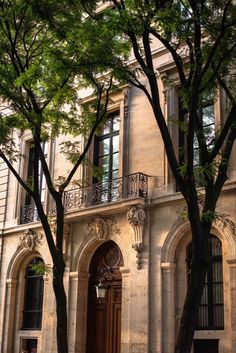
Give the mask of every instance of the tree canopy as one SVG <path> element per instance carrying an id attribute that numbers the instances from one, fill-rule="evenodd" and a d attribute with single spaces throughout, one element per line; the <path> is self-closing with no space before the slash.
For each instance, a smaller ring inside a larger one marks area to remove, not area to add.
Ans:
<path id="1" fill-rule="evenodd" d="M 212 224 L 216 216 L 216 204 L 226 180 L 229 161 L 236 135 L 235 117 L 236 109 L 235 71 L 236 37 L 236 4 L 230 0 L 205 1 L 187 0 L 120 0 L 105 1 L 101 9 L 101 1 L 54 1 L 15 0 L 11 2 L 2 1 L 0 7 L 0 95 L 8 103 L 8 113 L 0 117 L 0 154 L 19 181 L 34 198 L 54 262 L 54 291 L 62 294 L 64 266 L 62 250 L 63 228 L 63 213 L 62 194 L 84 157 L 97 127 L 105 118 L 111 85 L 111 76 L 118 84 L 129 83 L 143 91 L 152 108 L 154 117 L 161 133 L 171 171 L 186 202 L 192 233 L 192 261 L 189 285 L 181 321 L 176 353 L 190 353 L 198 307 L 200 302 L 209 260 L 207 245 Z M 85 150 L 79 154 L 71 171 L 58 190 L 54 185 L 40 146 L 41 141 L 57 135 L 69 131 L 76 135 L 83 133 L 86 137 Z M 33 192 L 17 174 L 8 158 L 14 151 L 12 144 L 11 134 L 14 128 L 30 129 L 36 149 Z M 158 80 L 162 80 L 166 89 L 174 87 L 178 93 L 179 105 L 177 123 L 183 136 L 182 143 L 176 151 L 169 128 L 170 116 L 167 122 L 162 109 Z M 38 160 L 41 160 L 49 190 L 57 205 L 57 236 L 54 244 L 47 217 L 40 202 L 37 176 Z M 205 101 L 217 95 L 223 97 L 225 105 L 220 124 L 215 132 L 205 126 L 202 111 Z M 177 84 L 168 73 L 161 75 L 154 49 L 157 42 L 171 55 L 171 64 L 178 77 Z M 98 98 L 91 107 L 84 108 L 85 114 L 78 114 L 78 100 L 77 89 L 84 85 L 92 85 Z M 59 322 L 65 315 L 65 294 L 58 306 Z M 204 190 L 200 197 L 203 209 L 199 209 L 199 180 Z M 67 352 L 65 339 L 59 345 L 59 352 Z M 130 50 L 134 60 L 130 61 L 128 55 Z M 61 304 L 64 308 L 62 316 L 59 308 Z M 60 341 L 61 327 L 57 333 Z M 143 76 L 148 82 L 143 85 Z M 65 324 L 62 329 L 65 337 Z M 196 163 L 196 148 L 198 153 Z"/>

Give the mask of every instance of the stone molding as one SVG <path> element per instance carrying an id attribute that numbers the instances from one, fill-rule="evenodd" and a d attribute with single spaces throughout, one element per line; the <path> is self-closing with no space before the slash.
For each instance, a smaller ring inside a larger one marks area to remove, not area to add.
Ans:
<path id="1" fill-rule="evenodd" d="M 140 207 L 132 206 L 127 213 L 127 218 L 129 223 L 133 229 L 133 235 L 134 235 L 133 239 L 132 246 L 136 252 L 136 256 L 137 260 L 136 262 L 137 266 L 137 269 L 141 269 L 141 259 L 142 255 L 141 254 L 143 247 L 143 240 L 144 226 L 146 214 L 144 209 Z"/>
<path id="2" fill-rule="evenodd" d="M 37 233 L 30 229 L 26 229 L 23 234 L 20 234 L 17 249 L 21 248 L 21 247 L 26 249 L 30 251 L 33 251 L 38 242 L 38 244 L 42 244 L 41 241 L 43 236 L 44 235 L 40 232 Z"/>
<path id="3" fill-rule="evenodd" d="M 96 236 L 100 241 L 105 240 L 109 237 L 108 236 L 120 234 L 120 228 L 118 227 L 116 219 L 114 217 L 110 218 L 103 217 L 99 215 L 96 215 L 88 224 L 89 235 L 92 234 Z"/>
<path id="4" fill-rule="evenodd" d="M 164 262 L 166 263 L 161 263 L 161 266 L 162 270 L 174 270 L 176 267 L 176 263 L 174 262 Z"/>

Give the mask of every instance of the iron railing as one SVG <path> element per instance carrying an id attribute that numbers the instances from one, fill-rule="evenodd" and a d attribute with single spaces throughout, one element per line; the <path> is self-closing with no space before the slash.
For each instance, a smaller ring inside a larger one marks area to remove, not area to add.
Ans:
<path id="1" fill-rule="evenodd" d="M 21 224 L 31 223 L 39 221 L 39 218 L 37 210 L 35 204 L 32 203 L 32 204 L 22 207 L 21 212 Z"/>
<path id="2" fill-rule="evenodd" d="M 134 173 L 121 178 L 114 179 L 111 181 L 106 181 L 94 184 L 88 187 L 82 188 L 78 188 L 65 191 L 63 203 L 65 212 L 71 211 L 75 211 L 79 209 L 88 207 L 93 205 L 102 204 L 119 201 L 125 199 L 130 199 L 138 197 L 146 198 L 148 191 L 148 176 L 142 173 Z M 22 208 L 21 223 L 31 223 L 39 220 L 37 211 L 34 205 L 29 205 Z M 55 214 L 55 202 L 51 209 L 51 214 Z"/>
<path id="3" fill-rule="evenodd" d="M 148 178 L 145 174 L 139 173 L 128 175 L 122 178 L 114 179 L 111 181 L 106 181 L 94 184 L 87 188 L 73 189 L 65 192 L 64 199 L 64 205 L 65 211 L 74 210 L 98 204 L 103 204 L 105 203 L 118 201 L 124 199 L 129 199 L 133 198 L 138 197 L 146 198 L 148 190 Z"/>

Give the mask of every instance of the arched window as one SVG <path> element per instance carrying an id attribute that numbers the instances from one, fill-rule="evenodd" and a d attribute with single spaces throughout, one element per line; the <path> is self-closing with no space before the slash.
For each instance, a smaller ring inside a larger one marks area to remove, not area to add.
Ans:
<path id="1" fill-rule="evenodd" d="M 224 307 L 223 284 L 223 279 L 222 256 L 222 248 L 221 241 L 215 236 L 211 235 L 209 239 L 209 245 L 210 263 L 208 271 L 206 276 L 206 280 L 200 305 L 198 315 L 196 329 L 201 330 L 208 330 L 210 329 L 219 330 L 224 328 Z M 187 249 L 187 266 L 188 274 L 191 268 L 192 247 L 190 243 Z"/>
<path id="2" fill-rule="evenodd" d="M 42 314 L 43 298 L 43 292 L 44 284 L 43 275 L 38 273 L 34 270 L 33 266 L 42 264 L 43 260 L 40 258 L 36 258 L 30 262 L 26 269 L 25 274 L 25 288 L 24 297 L 23 320 L 23 325 L 22 329 L 29 330 L 36 330 L 41 329 Z"/>

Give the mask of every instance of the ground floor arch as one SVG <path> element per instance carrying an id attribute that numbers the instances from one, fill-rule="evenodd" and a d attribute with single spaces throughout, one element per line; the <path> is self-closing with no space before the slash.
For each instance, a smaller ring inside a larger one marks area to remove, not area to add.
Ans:
<path id="1" fill-rule="evenodd" d="M 122 278 L 120 268 L 123 264 L 123 259 L 119 248 L 113 241 L 109 241 L 99 246 L 92 259 L 90 266 L 90 277 L 88 287 L 88 313 L 87 332 L 86 353 L 120 353 L 121 347 L 121 317 L 122 295 Z M 105 289 L 105 294 L 104 298 L 97 298 L 96 287 L 100 282 Z"/>

